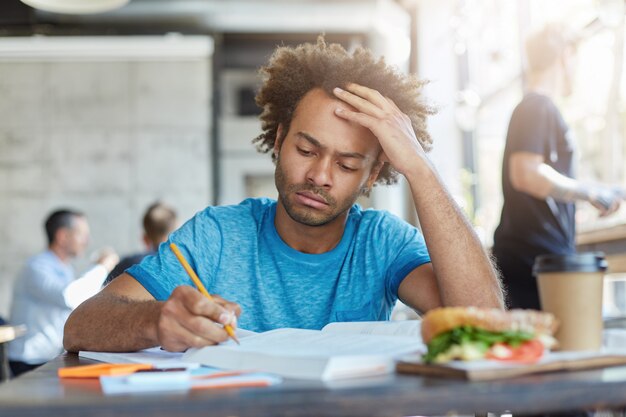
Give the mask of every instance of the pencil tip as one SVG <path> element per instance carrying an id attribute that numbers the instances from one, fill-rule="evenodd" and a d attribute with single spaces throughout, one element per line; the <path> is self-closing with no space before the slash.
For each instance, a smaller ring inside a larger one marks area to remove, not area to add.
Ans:
<path id="1" fill-rule="evenodd" d="M 226 331 L 232 340 L 236 342 L 239 346 L 240 344 L 240 343 L 233 328 L 229 325 L 226 325 L 225 328 Z"/>

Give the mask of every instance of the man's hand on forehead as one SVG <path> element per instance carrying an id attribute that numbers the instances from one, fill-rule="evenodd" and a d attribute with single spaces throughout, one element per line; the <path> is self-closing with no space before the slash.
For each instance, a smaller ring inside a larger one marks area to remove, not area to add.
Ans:
<path id="1" fill-rule="evenodd" d="M 356 84 L 347 84 L 346 90 L 337 87 L 333 91 L 336 97 L 353 107 L 355 111 L 349 110 L 339 105 L 335 111 L 337 116 L 349 121 L 355 122 L 368 129 L 376 136 L 383 150 L 379 160 L 385 162 L 390 162 L 396 170 L 406 175 L 409 169 L 415 165 L 416 158 L 425 157 L 424 151 L 416 137 L 409 117 L 401 111 L 393 101 L 376 90 Z"/>

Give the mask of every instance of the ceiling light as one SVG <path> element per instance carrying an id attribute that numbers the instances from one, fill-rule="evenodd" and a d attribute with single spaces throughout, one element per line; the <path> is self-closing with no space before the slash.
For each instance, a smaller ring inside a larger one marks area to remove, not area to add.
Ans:
<path id="1" fill-rule="evenodd" d="M 70 14 L 84 14 L 97 13 L 109 11 L 123 6 L 129 2 L 129 0 L 20 0 L 24 3 L 36 9 L 51 12 Z"/>

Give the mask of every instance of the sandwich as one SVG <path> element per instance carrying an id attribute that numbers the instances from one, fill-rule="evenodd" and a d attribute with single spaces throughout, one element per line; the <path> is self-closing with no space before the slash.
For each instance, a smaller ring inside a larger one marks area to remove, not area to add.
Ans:
<path id="1" fill-rule="evenodd" d="M 558 323 L 553 314 L 532 310 L 504 310 L 470 307 L 447 307 L 430 310 L 423 318 L 421 326 L 422 339 L 427 346 L 427 352 L 422 358 L 425 363 L 443 363 L 455 360 L 467 361 L 481 359 L 488 359 L 519 363 L 533 363 L 539 360 L 545 351 L 557 345 L 553 335 Z"/>

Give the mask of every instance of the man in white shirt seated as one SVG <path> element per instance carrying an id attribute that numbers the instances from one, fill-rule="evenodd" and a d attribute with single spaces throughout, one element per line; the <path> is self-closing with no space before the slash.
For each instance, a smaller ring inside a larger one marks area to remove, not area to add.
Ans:
<path id="1" fill-rule="evenodd" d="M 8 354 L 11 370 L 15 376 L 35 368 L 59 355 L 63 350 L 63 328 L 66 320 L 72 310 L 85 300 L 98 292 L 107 276 L 119 261 L 119 256 L 110 250 L 104 251 L 94 266 L 77 279 L 70 263 L 72 259 L 83 254 L 89 242 L 90 230 L 85 214 L 72 210 L 58 210 L 49 215 L 45 223 L 45 228 L 49 244 L 47 250 L 30 258 L 21 272 L 15 284 L 10 320 L 12 324 L 26 324 L 28 333 L 9 344 Z"/>

